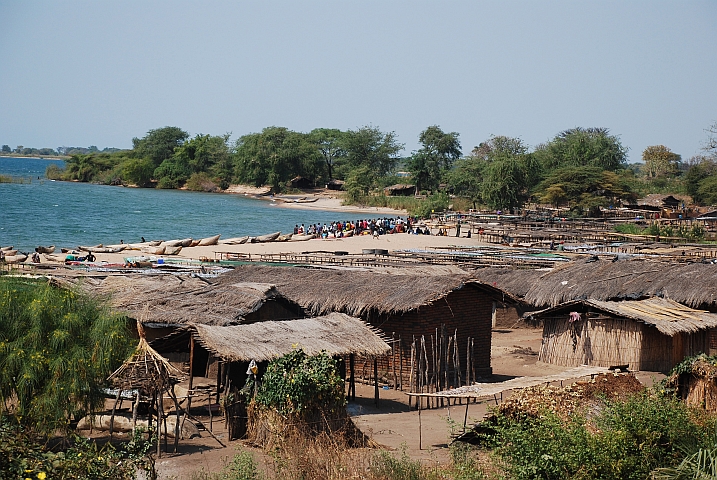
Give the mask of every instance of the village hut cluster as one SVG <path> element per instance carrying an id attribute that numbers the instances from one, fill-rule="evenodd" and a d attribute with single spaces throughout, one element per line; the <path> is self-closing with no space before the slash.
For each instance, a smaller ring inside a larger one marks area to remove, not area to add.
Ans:
<path id="1" fill-rule="evenodd" d="M 173 416 L 201 404 L 211 416 L 222 404 L 230 438 L 240 438 L 248 431 L 246 406 L 238 405 L 231 393 L 243 387 L 251 375 L 261 376 L 270 361 L 299 348 L 310 354 L 324 351 L 337 358 L 351 399 L 355 394 L 357 381 L 372 384 L 377 405 L 381 387 L 399 389 L 409 394 L 409 407 L 422 408 L 489 397 L 545 379 L 516 379 L 511 383 L 487 383 L 491 378 L 491 338 L 494 327 L 510 327 L 523 322 L 543 328 L 539 361 L 567 368 L 560 378 L 601 373 L 609 369 L 668 372 L 685 358 L 717 349 L 717 250 L 699 246 L 613 236 L 603 224 L 592 222 L 543 222 L 467 215 L 455 218 L 434 219 L 434 228 L 450 221 L 459 222 L 481 239 L 501 244 L 416 251 L 393 251 L 377 256 L 286 254 L 221 263 L 222 270 L 158 269 L 142 271 L 97 271 L 78 280 L 76 275 L 65 277 L 87 291 L 108 296 L 113 307 L 138 322 L 139 352 L 111 378 L 119 390 L 135 390 L 158 407 L 166 397 Z M 144 361 L 154 364 L 160 380 L 155 386 L 134 367 Z M 158 414 L 157 423 L 171 414 Z"/>

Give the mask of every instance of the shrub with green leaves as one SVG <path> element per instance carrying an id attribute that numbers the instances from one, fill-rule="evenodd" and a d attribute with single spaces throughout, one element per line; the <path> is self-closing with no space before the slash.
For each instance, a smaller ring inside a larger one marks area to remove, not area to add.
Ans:
<path id="1" fill-rule="evenodd" d="M 713 423 L 697 421 L 690 408 L 671 397 L 657 394 L 642 394 L 619 400 L 605 400 L 598 406 L 593 406 L 592 416 L 580 414 L 565 420 L 548 411 L 537 417 L 525 416 L 520 418 L 497 415 L 495 428 L 496 434 L 492 439 L 496 454 L 510 478 L 521 479 L 545 478 L 550 479 L 645 479 L 653 469 L 678 465 L 683 456 L 678 446 L 684 443 L 700 446 L 709 445 Z"/>
<path id="2" fill-rule="evenodd" d="M 49 285 L 47 281 L 12 278 L 0 278 L 0 409 L 12 416 L 24 427 L 42 434 L 50 434 L 56 431 L 67 431 L 71 418 L 78 419 L 102 405 L 104 398 L 100 389 L 106 378 L 130 354 L 132 341 L 125 323 L 120 317 L 113 315 L 96 300 L 82 294 Z"/>
<path id="3" fill-rule="evenodd" d="M 101 447 L 89 440 L 74 436 L 67 440 L 72 444 L 69 448 L 58 451 L 49 450 L 46 445 L 37 442 L 18 423 L 3 416 L 0 420 L 0 479 L 30 479 L 34 480 L 65 479 L 128 480 L 136 478 L 135 473 L 139 469 L 154 473 L 152 441 L 143 439 L 143 434 L 140 430 L 131 441 L 116 447 L 108 443 Z"/>
<path id="4" fill-rule="evenodd" d="M 339 376 L 337 362 L 326 352 L 313 356 L 308 355 L 301 349 L 297 349 L 269 363 L 267 370 L 263 377 L 255 402 L 265 407 L 273 408 L 285 415 L 303 414 L 305 412 L 319 409 L 326 413 L 335 413 L 344 408 L 346 404 L 343 379 Z"/>

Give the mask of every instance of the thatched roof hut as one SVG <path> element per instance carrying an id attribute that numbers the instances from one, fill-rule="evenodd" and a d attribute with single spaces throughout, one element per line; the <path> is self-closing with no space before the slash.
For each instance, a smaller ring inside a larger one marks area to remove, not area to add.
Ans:
<path id="1" fill-rule="evenodd" d="M 664 297 L 694 308 L 699 308 L 715 311 L 717 305 L 717 265 L 706 263 L 680 263 L 644 260 L 628 260 L 612 261 L 601 259 L 575 262 L 565 265 L 537 277 L 523 299 L 526 303 L 538 308 L 555 306 L 565 302 L 580 299 L 607 300 L 633 300 L 655 296 Z"/>
<path id="2" fill-rule="evenodd" d="M 221 285 L 227 283 L 258 282 L 272 283 L 282 295 L 301 306 L 308 315 L 321 315 L 336 311 L 355 316 L 363 316 L 369 313 L 388 314 L 401 314 L 424 307 L 441 300 L 451 293 L 468 285 L 475 285 L 498 298 L 508 301 L 515 301 L 511 295 L 502 291 L 498 288 L 473 279 L 468 274 L 444 275 L 400 275 L 343 269 L 318 269 L 267 267 L 246 265 L 220 276 L 217 282 Z"/>
<path id="3" fill-rule="evenodd" d="M 284 298 L 271 283 L 243 282 L 214 282 L 196 277 L 162 275 L 109 276 L 89 288 L 96 292 L 110 295 L 112 306 L 134 318 L 141 318 L 144 325 L 149 327 L 174 326 L 190 323 L 227 326 L 247 321 L 273 320 L 303 317 L 300 306 Z"/>
<path id="4" fill-rule="evenodd" d="M 531 314 L 531 318 L 543 321 L 543 341 L 539 355 L 541 361 L 558 365 L 575 366 L 583 364 L 601 366 L 629 365 L 629 369 L 667 372 L 686 357 L 709 351 L 709 329 L 717 327 L 717 315 L 689 308 L 674 301 L 661 298 L 650 298 L 645 300 L 612 302 L 595 300 L 575 300 Z"/>
<path id="5" fill-rule="evenodd" d="M 325 351 L 333 355 L 346 355 L 379 356 L 387 354 L 391 348 L 377 331 L 359 319 L 338 313 L 333 313 L 326 316 L 282 321 L 267 321 L 243 325 L 220 326 L 197 324 L 189 324 L 169 336 L 154 341 L 153 346 L 160 352 L 174 351 L 189 347 L 190 336 L 194 337 L 195 341 L 222 361 L 231 362 L 268 361 L 279 357 L 301 347 L 310 356 Z"/>
<path id="6" fill-rule="evenodd" d="M 473 279 L 469 274 L 433 275 L 417 271 L 412 275 L 342 269 L 291 268 L 244 265 L 220 276 L 217 283 L 271 282 L 282 295 L 301 306 L 306 314 L 316 316 L 339 312 L 361 318 L 397 341 L 389 363 L 380 366 L 384 370 L 409 372 L 401 366 L 410 362 L 411 342 L 425 337 L 430 343 L 430 336 L 445 330 L 450 335 L 455 334 L 459 358 L 471 363 L 471 371 L 478 375 L 490 374 L 490 352 L 492 320 L 496 302 L 514 302 L 515 298 L 495 287 Z"/>

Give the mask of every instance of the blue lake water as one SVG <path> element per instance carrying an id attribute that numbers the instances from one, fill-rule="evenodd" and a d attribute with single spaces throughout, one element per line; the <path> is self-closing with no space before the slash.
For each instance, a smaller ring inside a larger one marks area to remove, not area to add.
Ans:
<path id="1" fill-rule="evenodd" d="M 202 193 L 173 190 L 139 189 L 71 182 L 58 182 L 47 180 L 44 175 L 46 167 L 51 163 L 65 164 L 62 160 L 0 157 L 0 174 L 25 178 L 30 183 L 0 183 L 0 246 L 12 245 L 22 251 L 30 251 L 39 245 L 52 245 L 73 248 L 79 245 L 110 244 L 139 242 L 142 236 L 148 239 L 201 238 L 221 233 L 223 238 L 249 235 L 254 236 L 278 231 L 291 232 L 295 224 L 321 223 L 354 218 L 337 212 L 289 209 L 275 206 L 267 201 L 253 199 L 238 195 Z"/>

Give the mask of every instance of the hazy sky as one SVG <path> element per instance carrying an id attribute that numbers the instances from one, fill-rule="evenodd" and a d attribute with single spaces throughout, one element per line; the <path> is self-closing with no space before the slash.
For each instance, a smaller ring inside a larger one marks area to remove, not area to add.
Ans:
<path id="1" fill-rule="evenodd" d="M 631 161 L 638 161 L 646 145 L 664 144 L 687 159 L 698 152 L 707 135 L 704 130 L 717 120 L 717 1 L 366 1 L 40 1 L 0 0 L 0 144 L 40 147 L 87 146 L 130 148 L 132 137 L 141 137 L 150 129 L 169 125 L 181 127 L 191 133 L 233 134 L 233 138 L 274 125 L 305 132 L 317 127 L 352 129 L 369 124 L 396 133 L 408 152 L 417 148 L 419 133 L 431 124 L 459 133 L 465 153 L 492 134 L 519 137 L 532 147 L 571 127 L 608 127 L 630 150 Z"/>

